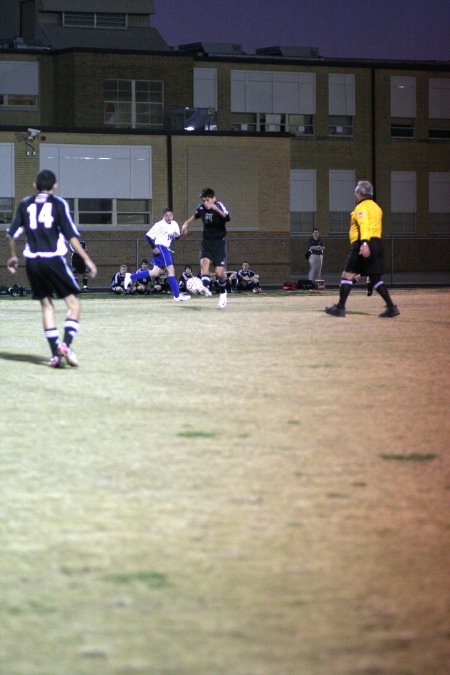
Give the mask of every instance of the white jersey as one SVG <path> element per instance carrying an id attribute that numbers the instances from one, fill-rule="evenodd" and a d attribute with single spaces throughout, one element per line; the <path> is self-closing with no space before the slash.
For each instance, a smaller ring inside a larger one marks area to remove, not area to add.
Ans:
<path id="1" fill-rule="evenodd" d="M 180 229 L 178 224 L 174 219 L 170 224 L 163 219 L 153 225 L 146 234 L 149 239 L 153 240 L 155 245 L 170 248 L 173 239 L 180 236 Z"/>

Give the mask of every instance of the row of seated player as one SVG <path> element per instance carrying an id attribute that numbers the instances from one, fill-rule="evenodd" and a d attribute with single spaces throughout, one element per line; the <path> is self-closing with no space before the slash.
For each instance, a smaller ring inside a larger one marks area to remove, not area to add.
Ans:
<path id="1" fill-rule="evenodd" d="M 111 282 L 111 291 L 118 295 L 132 295 L 136 294 L 141 295 L 160 294 L 165 293 L 170 294 L 171 290 L 167 279 L 168 275 L 166 270 L 161 270 L 161 272 L 157 277 L 141 279 L 134 281 L 131 279 L 131 275 L 128 271 L 127 265 L 124 264 L 120 266 L 119 271 L 113 275 Z M 150 268 L 148 260 L 143 259 L 138 271 Z"/>
<path id="2" fill-rule="evenodd" d="M 165 293 L 170 294 L 171 290 L 167 280 L 167 272 L 163 269 L 158 277 L 142 279 L 132 281 L 127 266 L 122 264 L 118 272 L 114 274 L 111 283 L 111 291 L 118 295 L 129 295 L 160 294 Z M 262 291 L 258 274 L 251 270 L 248 262 L 244 261 L 239 271 L 231 271 L 227 272 L 229 292 L 234 293 L 248 291 L 258 293 Z M 179 288 L 181 293 L 199 293 L 199 281 L 201 285 L 201 274 L 194 275 L 191 265 L 186 265 L 179 279 Z M 210 290 L 219 294 L 219 285 L 214 274 L 210 274 Z M 147 259 L 143 259 L 138 271 L 151 268 Z"/>
<path id="3" fill-rule="evenodd" d="M 262 292 L 259 275 L 251 269 L 248 262 L 244 261 L 240 271 L 227 271 L 228 284 L 227 284 L 229 292 L 234 293 L 245 291 L 251 291 L 255 293 Z M 193 285 L 189 280 L 196 279 L 201 279 L 201 274 L 194 275 L 192 267 L 187 264 L 179 279 L 179 287 L 181 292 L 192 292 Z M 219 285 L 214 274 L 210 274 L 210 278 L 211 282 L 210 287 L 212 292 L 220 293 Z"/>

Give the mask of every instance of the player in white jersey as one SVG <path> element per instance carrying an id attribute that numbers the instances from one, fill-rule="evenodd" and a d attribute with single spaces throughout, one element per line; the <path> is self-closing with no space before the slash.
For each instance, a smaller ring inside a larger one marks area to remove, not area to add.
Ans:
<path id="1" fill-rule="evenodd" d="M 175 274 L 171 247 L 173 240 L 180 237 L 180 229 L 178 224 L 173 218 L 173 213 L 171 209 L 165 208 L 162 213 L 163 217 L 150 228 L 146 234 L 146 237 L 152 248 L 153 252 L 152 264 L 154 268 L 139 271 L 131 275 L 132 282 L 134 281 L 157 277 L 160 275 L 162 269 L 167 269 L 168 276 L 167 280 L 172 291 L 174 301 L 178 302 L 189 300 L 190 295 L 180 294 L 179 287 Z"/>

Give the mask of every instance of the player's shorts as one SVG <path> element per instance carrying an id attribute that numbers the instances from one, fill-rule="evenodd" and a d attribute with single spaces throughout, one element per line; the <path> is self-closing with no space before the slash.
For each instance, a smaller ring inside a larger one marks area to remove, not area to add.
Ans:
<path id="1" fill-rule="evenodd" d="M 226 241 L 225 237 L 220 239 L 203 239 L 201 245 L 200 258 L 206 258 L 212 261 L 215 266 L 226 267 Z"/>
<path id="2" fill-rule="evenodd" d="M 158 255 L 154 255 L 151 262 L 153 266 L 157 266 L 162 269 L 170 265 L 173 265 L 173 261 L 171 251 L 167 247 L 158 245 L 160 252 Z"/>
<path id="3" fill-rule="evenodd" d="M 344 268 L 345 272 L 360 274 L 364 276 L 377 275 L 382 275 L 384 272 L 384 256 L 382 242 L 381 238 L 373 238 L 368 242 L 371 253 L 370 256 L 366 258 L 359 254 L 360 242 L 353 244 L 350 252 L 347 258 Z"/>
<path id="4" fill-rule="evenodd" d="M 26 271 L 31 288 L 33 298 L 39 300 L 48 297 L 64 298 L 71 294 L 80 295 L 80 289 L 72 272 L 65 258 L 61 256 L 56 256 L 58 257 L 26 259 Z"/>

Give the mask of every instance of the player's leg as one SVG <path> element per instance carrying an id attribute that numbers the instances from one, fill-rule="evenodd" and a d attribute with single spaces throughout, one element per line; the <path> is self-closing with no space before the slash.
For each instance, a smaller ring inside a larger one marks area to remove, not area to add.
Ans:
<path id="1" fill-rule="evenodd" d="M 168 274 L 167 281 L 169 284 L 172 292 L 173 298 L 177 302 L 181 301 L 181 302 L 189 300 L 191 296 L 184 294 L 180 294 L 179 285 L 175 275 L 175 269 L 173 264 L 168 264 L 166 268 Z"/>
<path id="2" fill-rule="evenodd" d="M 64 333 L 63 340 L 58 349 L 60 355 L 64 357 L 69 365 L 73 367 L 78 366 L 78 360 L 71 347 L 72 342 L 79 330 L 79 320 L 81 312 L 81 304 L 78 296 L 74 294 L 70 294 L 63 298 L 67 308 L 68 309 L 64 325 Z"/>
<path id="3" fill-rule="evenodd" d="M 206 290 L 205 293 L 210 298 L 212 295 L 210 285 L 211 287 L 210 268 L 212 260 L 204 255 L 200 260 L 201 281 Z"/>
<path id="4" fill-rule="evenodd" d="M 50 297 L 44 297 L 39 300 L 41 309 L 44 334 L 48 342 L 51 352 L 52 357 L 49 363 L 50 367 L 60 367 L 60 358 L 58 353 L 59 337 L 59 333 L 56 324 L 56 318 L 54 305 Z"/>
<path id="5" fill-rule="evenodd" d="M 354 279 L 361 272 L 360 265 L 362 265 L 366 259 L 359 256 L 359 245 L 354 245 L 347 258 L 345 266 L 341 276 L 339 291 L 339 298 L 338 303 L 330 307 L 326 307 L 324 311 L 330 315 L 340 317 L 345 317 L 346 313 L 345 307 L 349 295 L 352 289 Z"/>
<path id="6" fill-rule="evenodd" d="M 392 318 L 400 314 L 398 307 L 394 303 L 386 286 L 381 276 L 381 275 L 374 274 L 369 276 L 370 282 L 371 287 L 380 295 L 385 302 L 386 306 L 385 310 L 378 315 L 382 318 Z"/>

